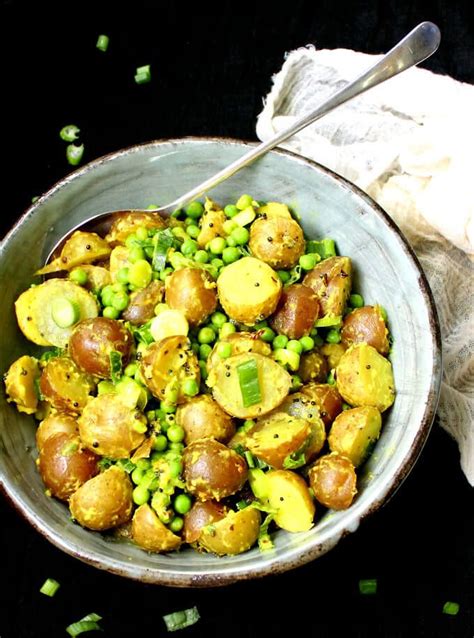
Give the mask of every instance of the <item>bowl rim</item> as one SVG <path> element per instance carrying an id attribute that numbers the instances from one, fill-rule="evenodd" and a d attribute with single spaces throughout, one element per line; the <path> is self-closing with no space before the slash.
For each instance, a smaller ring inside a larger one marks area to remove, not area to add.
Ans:
<path id="1" fill-rule="evenodd" d="M 159 568 L 134 568 L 133 563 L 127 565 L 117 560 L 98 558 L 95 551 L 73 547 L 54 531 L 30 508 L 18 502 L 0 471 L 0 491 L 19 513 L 41 534 L 51 543 L 66 553 L 90 565 L 124 577 L 151 584 L 179 587 L 207 587 L 227 585 L 239 581 L 253 579 L 287 571 L 303 565 L 324 554 L 356 527 L 346 525 L 335 539 L 325 545 L 317 542 L 301 555 L 282 558 L 275 564 L 253 568 L 251 572 L 232 571 L 219 574 L 213 573 L 196 574 L 167 572 Z M 414 251 L 397 225 L 378 203 L 352 182 L 317 162 L 292 151 L 275 147 L 270 153 L 279 155 L 304 164 L 330 177 L 362 199 L 396 236 L 403 251 L 418 274 L 418 284 L 429 316 L 429 327 L 433 348 L 433 353 L 431 381 L 423 415 L 410 451 L 390 479 L 390 485 L 383 494 L 377 497 L 357 519 L 358 524 L 388 501 L 402 484 L 414 466 L 428 438 L 436 412 L 441 387 L 442 359 L 441 333 L 434 298 L 421 265 Z M 26 209 L 0 241 L 0 259 L 5 247 L 21 226 L 51 196 L 85 174 L 104 164 L 124 156 L 170 145 L 213 143 L 245 147 L 258 146 L 258 142 L 223 136 L 186 136 L 179 138 L 163 138 L 128 146 L 96 158 L 54 183 L 51 187 Z"/>

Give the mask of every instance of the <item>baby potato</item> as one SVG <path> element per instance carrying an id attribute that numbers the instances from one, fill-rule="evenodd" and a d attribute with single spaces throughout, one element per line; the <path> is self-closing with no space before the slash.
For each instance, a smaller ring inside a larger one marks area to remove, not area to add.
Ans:
<path id="1" fill-rule="evenodd" d="M 220 520 L 207 525 L 203 527 L 199 539 L 199 545 L 209 551 L 219 555 L 234 555 L 239 554 L 251 548 L 257 540 L 259 533 L 261 520 L 261 516 L 259 511 L 252 507 L 247 507 L 239 511 L 229 511 L 227 515 Z"/>
<path id="2" fill-rule="evenodd" d="M 47 401 L 55 408 L 72 414 L 79 414 L 85 406 L 89 399 L 91 391 L 95 388 L 95 384 L 90 376 L 80 370 L 72 360 L 67 357 L 54 357 L 48 361 L 42 372 L 39 385 L 42 394 Z"/>
<path id="3" fill-rule="evenodd" d="M 315 512 L 315 506 L 307 486 L 303 478 L 290 470 L 275 470 L 266 473 L 265 478 L 269 507 L 275 511 L 274 521 L 280 528 L 290 532 L 300 532 L 309 530 L 313 524 Z"/>
<path id="4" fill-rule="evenodd" d="M 219 209 L 207 209 L 203 214 L 200 221 L 200 232 L 197 238 L 200 248 L 204 248 L 206 244 L 216 237 L 225 237 L 226 235 L 223 227 L 226 217 L 223 211 Z"/>
<path id="5" fill-rule="evenodd" d="M 186 447 L 183 454 L 184 476 L 187 491 L 203 501 L 213 499 L 218 501 L 239 491 L 247 480 L 247 466 L 245 460 L 238 454 L 221 443 L 212 439 L 201 439 L 192 443 Z"/>
<path id="6" fill-rule="evenodd" d="M 283 290 L 276 310 L 270 321 L 271 326 L 277 333 L 286 335 L 290 339 L 299 339 L 304 336 L 309 334 L 314 325 L 319 313 L 319 302 L 317 296 L 311 288 L 301 284 L 295 284 L 289 286 Z"/>
<path id="7" fill-rule="evenodd" d="M 366 307 L 357 308 L 350 312 L 344 319 L 341 334 L 342 342 L 347 348 L 354 344 L 364 342 L 374 347 L 380 354 L 384 355 L 388 354 L 389 350 L 388 332 L 379 306 L 364 306 Z"/>
<path id="8" fill-rule="evenodd" d="M 245 257 L 224 268 L 217 281 L 219 299 L 222 306 L 230 318 L 246 325 L 253 325 L 271 315 L 276 309 L 282 290 L 282 284 L 275 271 L 262 261 L 253 257 Z"/>
<path id="9" fill-rule="evenodd" d="M 23 412 L 27 414 L 34 414 L 38 407 L 38 396 L 34 385 L 41 375 L 37 359 L 28 355 L 24 355 L 15 361 L 9 368 L 4 378 L 7 397 L 7 402 L 14 402 L 19 412 Z"/>
<path id="10" fill-rule="evenodd" d="M 335 369 L 346 350 L 346 346 L 341 343 L 324 343 L 320 348 L 320 353 L 326 358 L 328 363 L 329 369 Z"/>
<path id="11" fill-rule="evenodd" d="M 95 233 L 79 231 L 75 231 L 63 246 L 60 256 L 35 273 L 38 275 L 42 275 L 63 270 L 69 271 L 78 266 L 105 259 L 110 255 L 111 249 L 107 242 Z"/>
<path id="12" fill-rule="evenodd" d="M 352 286 L 352 264 L 349 257 L 340 257 L 336 256 L 325 259 L 316 265 L 304 278 L 303 284 L 313 289 L 317 296 L 320 302 L 323 317 L 329 316 L 333 317 L 342 315 Z"/>
<path id="13" fill-rule="evenodd" d="M 112 278 L 109 270 L 103 266 L 91 265 L 81 265 L 80 269 L 87 273 L 87 281 L 84 287 L 88 290 L 93 291 L 97 291 L 108 285 L 112 285 Z"/>
<path id="14" fill-rule="evenodd" d="M 78 433 L 78 427 L 77 420 L 73 417 L 64 413 L 59 412 L 51 414 L 41 421 L 36 432 L 36 441 L 37 447 L 40 452 L 47 440 L 53 436 L 60 433 L 73 435 Z"/>
<path id="15" fill-rule="evenodd" d="M 268 203 L 260 207 L 258 212 L 265 218 L 282 217 L 288 219 L 292 219 L 291 213 L 286 205 L 281 203 L 273 202 L 268 202 Z"/>
<path id="16" fill-rule="evenodd" d="M 163 218 L 159 214 L 150 212 L 123 212 L 115 214 L 113 222 L 105 239 L 112 247 L 124 243 L 128 236 L 136 231 L 138 227 L 144 227 L 148 229 L 162 229 L 166 228 L 167 224 Z"/>
<path id="17" fill-rule="evenodd" d="M 321 450 L 324 445 L 326 438 L 326 432 L 325 425 L 320 415 L 318 407 L 310 397 L 299 391 L 289 395 L 278 408 L 278 410 L 298 419 L 303 419 L 310 427 L 310 434 L 303 449 L 305 463 L 311 462 Z"/>
<path id="18" fill-rule="evenodd" d="M 195 543 L 199 539 L 202 530 L 205 526 L 216 522 L 225 517 L 227 511 L 226 507 L 222 504 L 212 500 L 206 501 L 196 501 L 193 505 L 188 513 L 184 517 L 184 522 L 183 535 L 184 541 L 190 544 Z"/>
<path id="19" fill-rule="evenodd" d="M 200 370 L 196 356 L 192 350 L 189 339 L 182 335 L 168 337 L 150 345 L 142 355 L 140 369 L 144 382 L 155 397 L 161 400 L 165 399 L 169 388 L 178 390 L 177 404 L 182 403 L 188 398 L 183 391 L 183 385 L 186 380 L 193 379 L 199 386 L 200 378 Z"/>
<path id="20" fill-rule="evenodd" d="M 243 419 L 248 419 L 263 416 L 278 406 L 288 394 L 291 386 L 291 377 L 284 368 L 271 359 L 256 353 L 232 356 L 213 366 L 209 373 L 206 383 L 212 390 L 214 399 L 230 415 Z M 239 380 L 238 367 L 252 359 L 256 363 L 261 400 L 257 403 L 245 407 Z"/>
<path id="21" fill-rule="evenodd" d="M 232 419 L 209 395 L 200 395 L 191 399 L 183 405 L 179 406 L 176 413 L 176 423 L 184 429 L 185 435 L 185 444 L 188 445 L 197 439 L 206 438 L 213 438 L 223 443 L 229 441 L 235 433 L 236 428 Z"/>
<path id="22" fill-rule="evenodd" d="M 329 371 L 326 359 L 322 355 L 319 351 L 312 351 L 301 356 L 300 361 L 300 365 L 298 369 L 298 374 L 304 383 L 315 382 L 322 382 L 326 381 Z"/>
<path id="23" fill-rule="evenodd" d="M 293 219 L 280 216 L 265 216 L 258 219 L 251 225 L 250 232 L 249 248 L 254 256 L 276 269 L 289 269 L 296 265 L 305 248 L 305 242 L 303 232 L 299 224 Z"/>
<path id="24" fill-rule="evenodd" d="M 113 458 L 129 458 L 131 454 L 144 440 L 146 427 L 146 418 L 142 413 L 126 404 L 119 394 L 102 394 L 90 400 L 78 421 L 80 436 L 85 446 L 101 455 Z"/>
<path id="25" fill-rule="evenodd" d="M 121 318 L 125 321 L 127 321 L 134 325 L 141 325 L 151 320 L 155 315 L 154 310 L 155 306 L 163 300 L 164 294 L 164 284 L 160 281 L 153 280 L 149 285 L 144 288 L 132 293 L 128 307 L 122 313 Z"/>
<path id="26" fill-rule="evenodd" d="M 114 351 L 119 352 L 122 356 L 123 365 L 128 361 L 133 341 L 131 334 L 120 321 L 103 317 L 82 321 L 76 326 L 69 340 L 69 349 L 70 355 L 79 368 L 90 374 L 103 378 L 111 378 L 110 352 Z"/>
<path id="27" fill-rule="evenodd" d="M 344 411 L 336 417 L 332 425 L 329 435 L 328 440 L 331 451 L 340 453 L 345 456 L 357 467 L 363 463 L 370 454 L 374 445 L 380 434 L 382 423 L 381 415 L 377 407 L 365 406 Z"/>
<path id="28" fill-rule="evenodd" d="M 131 517 L 133 506 L 132 494 L 133 490 L 131 480 L 125 471 L 115 466 L 112 466 L 102 473 L 89 480 L 76 490 L 70 499 L 70 509 L 72 517 L 82 526 L 95 531 L 101 531 L 113 528 L 129 521 Z"/>
<path id="29" fill-rule="evenodd" d="M 395 397 L 394 380 L 391 363 L 381 355 L 371 346 L 365 343 L 361 343 L 353 346 L 343 355 L 336 370 L 337 389 L 344 400 L 352 406 L 375 406 L 382 412 L 392 405 Z"/>
<path id="30" fill-rule="evenodd" d="M 309 383 L 301 388 L 301 392 L 309 398 L 312 405 L 315 405 L 319 410 L 320 417 L 324 423 L 327 431 L 336 417 L 342 410 L 342 399 L 334 385 L 324 384 Z"/>
<path id="31" fill-rule="evenodd" d="M 356 484 L 357 478 L 354 466 L 349 459 L 336 452 L 332 452 L 319 458 L 309 471 L 308 478 L 316 500 L 326 507 L 331 509 L 338 510 L 346 509 L 350 506 L 357 491 Z"/>
<path id="32" fill-rule="evenodd" d="M 154 511 L 147 503 L 138 507 L 135 512 L 132 521 L 131 533 L 133 541 L 142 548 L 150 552 L 168 552 L 178 549 L 181 544 L 181 538 L 170 531 L 160 520 Z"/>
<path id="33" fill-rule="evenodd" d="M 204 270 L 197 268 L 183 268 L 172 273 L 166 280 L 166 288 L 165 299 L 170 308 L 181 311 L 184 315 L 191 326 L 197 326 L 205 321 L 209 315 L 213 313 L 217 306 L 217 300 L 216 285 L 209 274 Z"/>
<path id="34" fill-rule="evenodd" d="M 282 469 L 285 465 L 285 461 L 300 450 L 307 442 L 311 434 L 310 424 L 301 418 L 297 418 L 286 413 L 277 411 L 261 419 L 247 434 L 245 445 L 256 457 L 276 469 Z"/>
<path id="35" fill-rule="evenodd" d="M 236 332 L 218 340 L 209 356 L 207 360 L 207 367 L 209 372 L 213 366 L 222 363 L 223 359 L 219 355 L 218 351 L 220 343 L 230 343 L 232 347 L 231 355 L 235 355 L 245 353 L 257 353 L 268 357 L 272 351 L 271 346 L 259 338 L 258 332 Z"/>
<path id="36" fill-rule="evenodd" d="M 127 268 L 131 265 L 128 259 L 129 255 L 129 250 L 126 246 L 119 245 L 114 247 L 111 253 L 110 258 L 109 267 L 112 280 L 116 282 L 117 275 L 119 271 L 123 268 Z"/>
<path id="37" fill-rule="evenodd" d="M 83 448 L 78 435 L 64 432 L 58 432 L 46 440 L 40 450 L 38 468 L 43 481 L 50 493 L 58 499 L 67 501 L 78 488 L 99 472 L 97 464 L 99 457 L 89 450 Z"/>

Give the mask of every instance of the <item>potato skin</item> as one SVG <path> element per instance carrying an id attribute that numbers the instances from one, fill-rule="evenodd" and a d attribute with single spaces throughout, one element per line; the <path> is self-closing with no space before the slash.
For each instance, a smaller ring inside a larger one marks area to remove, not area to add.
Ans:
<path id="1" fill-rule="evenodd" d="M 113 528 L 129 521 L 131 517 L 133 507 L 132 492 L 132 484 L 126 472 L 115 466 L 111 467 L 84 483 L 70 498 L 70 510 L 73 518 L 84 527 L 97 531 L 101 531 Z"/>
<path id="2" fill-rule="evenodd" d="M 348 458 L 357 467 L 361 465 L 366 459 L 370 453 L 374 443 L 379 437 L 382 425 L 381 414 L 377 408 L 370 406 L 366 406 L 344 411 L 336 418 L 331 428 L 328 439 L 330 449 L 334 452 L 338 452 Z"/>
<path id="3" fill-rule="evenodd" d="M 282 284 L 275 271 L 262 261 L 253 257 L 245 257 L 225 267 L 217 281 L 219 300 L 226 313 L 234 320 L 251 326 L 272 314 L 276 309 L 282 290 Z"/>
<path id="4" fill-rule="evenodd" d="M 388 331 L 381 313 L 379 306 L 366 306 L 356 309 L 349 313 L 344 319 L 341 335 L 342 342 L 347 348 L 354 344 L 364 342 L 374 347 L 380 354 L 384 355 L 388 354 L 389 350 Z"/>
<path id="5" fill-rule="evenodd" d="M 276 470 L 268 472 L 265 476 L 266 483 L 268 491 L 268 500 L 270 507 L 276 511 L 274 521 L 280 528 L 290 532 L 297 532 L 309 530 L 312 525 L 315 512 L 315 506 L 311 497 L 308 487 L 303 478 L 294 472 L 287 470 Z"/>
<path id="6" fill-rule="evenodd" d="M 224 223 L 227 219 L 223 211 L 219 209 L 217 210 L 208 208 L 203 214 L 200 221 L 200 232 L 197 239 L 200 248 L 204 248 L 208 242 L 218 236 L 225 237 L 226 234 L 223 228 Z"/>
<path id="7" fill-rule="evenodd" d="M 184 315 L 191 326 L 197 326 L 205 321 L 209 315 L 213 313 L 217 306 L 217 296 L 215 283 L 207 272 L 198 268 L 183 268 L 171 274 L 166 280 L 166 288 L 165 299 L 170 308 L 181 311 Z"/>
<path id="8" fill-rule="evenodd" d="M 317 296 L 311 288 L 302 284 L 293 284 L 284 289 L 281 296 L 276 310 L 270 321 L 271 326 L 279 334 L 284 334 L 290 339 L 298 339 L 309 334 L 319 314 L 319 302 Z"/>
<path id="9" fill-rule="evenodd" d="M 209 551 L 219 555 L 235 555 L 246 551 L 252 547 L 257 540 L 259 532 L 261 520 L 260 512 L 254 508 L 247 507 L 237 512 L 231 511 L 222 519 L 207 526 L 202 529 L 199 539 L 199 545 Z"/>
<path id="10" fill-rule="evenodd" d="M 132 521 L 131 533 L 133 541 L 142 548 L 150 552 L 168 552 L 178 549 L 181 544 L 181 538 L 170 531 L 160 520 L 154 511 L 147 503 L 138 507 L 135 512 Z"/>
<path id="11" fill-rule="evenodd" d="M 329 372 L 329 368 L 326 360 L 319 351 L 312 351 L 302 355 L 300 361 L 300 365 L 298 369 L 298 374 L 304 383 L 315 382 L 325 382 Z"/>
<path id="12" fill-rule="evenodd" d="M 43 481 L 53 496 L 61 500 L 67 501 L 78 488 L 99 472 L 97 464 L 99 457 L 89 450 L 83 448 L 77 434 L 69 434 L 65 432 L 58 432 L 46 440 L 40 450 L 38 468 Z"/>
<path id="13" fill-rule="evenodd" d="M 259 420 L 257 424 L 250 429 L 245 440 L 245 445 L 255 456 L 275 469 L 283 469 L 286 458 L 299 451 L 309 438 L 311 434 L 311 427 L 306 421 L 283 412 L 277 411 Z"/>
<path id="14" fill-rule="evenodd" d="M 121 352 L 123 365 L 127 363 L 133 341 L 130 333 L 120 321 L 103 317 L 96 318 L 79 322 L 73 331 L 69 340 L 69 351 L 72 358 L 79 368 L 90 374 L 103 378 L 110 378 L 111 373 L 109 356 L 112 351 Z"/>
<path id="15" fill-rule="evenodd" d="M 301 393 L 307 396 L 310 400 L 319 410 L 319 414 L 325 425 L 327 431 L 336 417 L 342 410 L 343 401 L 336 387 L 332 385 L 326 384 L 309 383 L 301 388 Z"/>
<path id="16" fill-rule="evenodd" d="M 149 321 L 155 316 L 154 311 L 155 306 L 163 300 L 164 294 L 164 284 L 160 281 L 152 281 L 149 285 L 142 289 L 135 292 L 131 295 L 129 305 L 122 313 L 121 318 L 127 321 L 134 325 L 141 325 Z"/>
<path id="17" fill-rule="evenodd" d="M 330 509 L 339 510 L 347 509 L 352 503 L 353 499 L 357 492 L 356 484 L 357 478 L 354 466 L 349 459 L 336 452 L 332 452 L 319 458 L 309 471 L 308 478 L 315 497 L 321 504 Z"/>
<path id="18" fill-rule="evenodd" d="M 388 360 L 378 353 L 376 349 L 364 342 L 353 346 L 343 355 L 336 369 L 336 375 L 337 389 L 344 400 L 352 406 L 376 406 L 381 413 L 393 404 L 395 397 L 395 387 L 393 373 L 391 364 Z"/>
<path id="19" fill-rule="evenodd" d="M 102 394 L 90 400 L 78 421 L 80 437 L 85 446 L 101 455 L 113 458 L 128 458 L 131 454 L 144 440 L 145 434 L 134 429 L 146 424 L 146 417 L 137 410 L 129 407 L 122 401 L 119 395 L 113 394 Z"/>
<path id="20" fill-rule="evenodd" d="M 304 277 L 303 284 L 313 289 L 317 296 L 320 302 L 323 317 L 330 316 L 341 316 L 350 293 L 352 282 L 352 263 L 349 257 L 344 257 L 331 257 L 322 261 Z"/>
<path id="21" fill-rule="evenodd" d="M 218 501 L 239 491 L 247 480 L 247 466 L 245 460 L 238 454 L 221 443 L 212 439 L 203 439 L 194 442 L 185 448 L 183 455 L 184 477 L 187 491 L 203 501 L 214 499 Z"/>
<path id="22" fill-rule="evenodd" d="M 235 425 L 231 417 L 225 412 L 221 408 L 209 395 L 200 395 L 193 398 L 184 404 L 178 407 L 176 414 L 176 423 L 185 429 L 185 444 L 188 445 L 197 439 L 206 438 L 213 438 L 223 443 L 229 441 L 235 433 Z"/>
<path id="23" fill-rule="evenodd" d="M 164 229 L 167 225 L 165 221 L 159 214 L 148 212 L 122 212 L 115 214 L 113 222 L 105 239 L 111 246 L 115 246 L 119 244 L 123 244 L 129 235 L 135 232 L 138 227 L 142 226 L 148 229 Z"/>
<path id="24" fill-rule="evenodd" d="M 59 433 L 70 434 L 78 434 L 78 427 L 77 420 L 68 414 L 59 412 L 51 414 L 41 421 L 36 432 L 36 441 L 37 447 L 40 452 L 47 440 L 51 437 Z"/>
<path id="25" fill-rule="evenodd" d="M 14 402 L 19 412 L 30 414 L 34 414 L 38 407 L 38 397 L 35 388 L 35 382 L 40 376 L 40 371 L 38 361 L 32 356 L 24 355 L 11 364 L 4 378 L 7 397 L 7 402 Z"/>
<path id="26" fill-rule="evenodd" d="M 226 507 L 222 504 L 212 500 L 206 501 L 196 501 L 193 505 L 188 513 L 184 517 L 184 526 L 183 531 L 184 537 L 184 541 L 191 544 L 196 542 L 199 538 L 202 530 L 206 525 L 214 523 L 225 517 L 227 511 Z"/>
<path id="27" fill-rule="evenodd" d="M 56 409 L 73 414 L 79 414 L 85 406 L 89 398 L 90 392 L 94 389 L 95 385 L 89 375 L 80 370 L 72 360 L 67 357 L 56 357 L 49 360 L 42 372 L 40 380 L 40 390 L 45 399 Z"/>
<path id="28" fill-rule="evenodd" d="M 249 248 L 254 256 L 276 269 L 286 269 L 291 268 L 297 263 L 305 248 L 305 242 L 303 232 L 298 223 L 293 219 L 279 216 L 269 217 L 264 216 L 254 222 L 251 227 L 250 232 Z"/>

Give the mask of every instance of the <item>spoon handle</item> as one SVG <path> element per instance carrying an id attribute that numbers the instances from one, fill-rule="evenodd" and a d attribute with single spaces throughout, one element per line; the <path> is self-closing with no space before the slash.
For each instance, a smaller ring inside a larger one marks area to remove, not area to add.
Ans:
<path id="1" fill-rule="evenodd" d="M 259 145 L 253 148 L 241 157 L 211 177 L 163 208 L 178 208 L 214 187 L 280 144 L 337 107 L 407 69 L 425 60 L 437 50 L 440 42 L 440 32 L 438 27 L 431 22 L 426 21 L 421 23 L 410 32 L 396 45 L 374 65 L 360 76 L 335 93 L 315 109 L 297 120 L 290 126 Z"/>

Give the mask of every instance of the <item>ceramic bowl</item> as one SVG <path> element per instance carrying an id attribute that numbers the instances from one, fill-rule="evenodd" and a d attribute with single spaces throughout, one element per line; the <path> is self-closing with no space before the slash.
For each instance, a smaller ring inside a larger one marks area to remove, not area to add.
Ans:
<path id="1" fill-rule="evenodd" d="M 221 202 L 234 201 L 241 193 L 251 193 L 257 200 L 286 202 L 299 216 L 308 237 L 334 237 L 340 254 L 351 256 L 355 271 L 355 288 L 368 303 L 379 303 L 387 309 L 394 343 L 392 358 L 397 392 L 395 404 L 385 415 L 383 431 L 374 452 L 360 474 L 358 497 L 348 511 L 326 512 L 309 532 L 294 534 L 279 531 L 275 536 L 275 550 L 263 553 L 256 549 L 234 557 L 220 558 L 188 549 L 168 555 L 149 554 L 128 543 L 113 541 L 108 536 L 88 531 L 71 522 L 66 505 L 47 497 L 35 465 L 34 418 L 19 414 L 7 401 L 2 387 L 0 399 L 0 482 L 5 494 L 32 525 L 60 549 L 96 567 L 145 582 L 176 586 L 215 586 L 289 570 L 314 559 L 333 548 L 347 533 L 356 531 L 362 519 L 379 508 L 393 494 L 413 466 L 428 435 L 436 409 L 440 381 L 441 359 L 439 331 L 433 300 L 424 275 L 411 249 L 393 222 L 368 196 L 340 177 L 313 162 L 288 152 L 274 151 L 213 190 L 212 197 Z M 35 351 L 18 330 L 13 311 L 14 300 L 31 282 L 32 275 L 60 236 L 73 226 L 97 212 L 138 207 L 171 201 L 247 151 L 251 144 L 229 139 L 188 138 L 154 142 L 126 149 L 95 161 L 66 177 L 31 206 L 0 245 L 0 267 L 3 307 L 0 364 L 2 373 L 21 354 Z"/>

